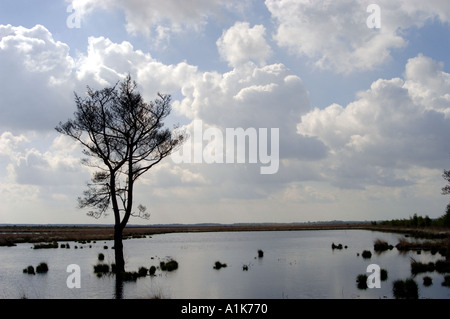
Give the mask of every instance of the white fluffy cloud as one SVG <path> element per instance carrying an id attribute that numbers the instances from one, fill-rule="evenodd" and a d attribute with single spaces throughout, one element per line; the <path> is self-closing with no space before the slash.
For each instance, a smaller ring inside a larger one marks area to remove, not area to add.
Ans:
<path id="1" fill-rule="evenodd" d="M 2 71 L 0 75 L 0 94 L 2 98 L 0 102 L 0 127 L 11 129 L 31 130 L 35 129 L 40 130 L 54 127 L 62 116 L 67 116 L 72 96 L 72 88 L 71 75 L 74 61 L 69 55 L 69 47 L 65 44 L 54 40 L 51 34 L 45 27 L 38 25 L 30 29 L 8 25 L 0 25 L 0 67 Z"/>
<path id="2" fill-rule="evenodd" d="M 205 124 L 214 126 L 224 130 L 228 128 L 269 128 L 279 128 L 280 140 L 280 154 L 282 158 L 295 156 L 303 158 L 316 159 L 324 156 L 326 151 L 324 145 L 315 138 L 300 136 L 296 131 L 296 125 L 302 115 L 310 111 L 309 96 L 300 78 L 294 74 L 282 64 L 276 64 L 259 67 L 251 62 L 247 62 L 224 74 L 213 72 L 200 73 L 192 79 L 191 83 L 184 85 L 182 91 L 185 97 L 181 102 L 174 105 L 177 111 L 193 119 L 201 119 Z"/>
<path id="3" fill-rule="evenodd" d="M 381 28 L 375 30 L 367 28 L 366 21 L 372 13 L 366 11 L 370 2 L 361 0 L 328 1 L 288 0 L 266 0 L 266 5 L 279 26 L 274 36 L 279 45 L 287 48 L 295 54 L 311 58 L 316 66 L 322 69 L 330 69 L 342 73 L 371 70 L 390 59 L 392 50 L 406 46 L 408 41 L 402 36 L 402 31 L 413 26 L 421 26 L 429 19 L 437 18 L 448 23 L 450 18 L 450 7 L 448 1 L 442 0 L 426 1 L 411 1 L 407 0 L 395 1 L 382 0 L 377 2 L 381 10 Z"/>
<path id="4" fill-rule="evenodd" d="M 115 43 L 104 37 L 92 37 L 88 39 L 87 51 L 73 60 L 69 58 L 67 45 L 54 41 L 50 32 L 42 26 L 35 27 L 39 31 L 31 36 L 28 29 L 20 29 L 8 26 L 14 36 L 14 44 L 1 46 L 3 56 L 12 57 L 21 46 L 37 53 L 29 57 L 35 65 L 70 65 L 64 72 L 56 72 L 62 68 L 37 71 L 28 69 L 26 62 L 13 64 L 9 73 L 16 77 L 15 83 L 23 83 L 23 87 L 14 85 L 9 88 L 9 93 L 17 97 L 14 105 L 24 114 L 29 114 L 32 106 L 28 101 L 35 100 L 36 96 L 20 95 L 21 90 L 44 85 L 39 95 L 51 103 L 45 106 L 37 105 L 32 119 L 28 119 L 21 114 L 10 115 L 3 125 L 4 129 L 13 124 L 16 132 L 6 132 L 2 137 L 2 153 L 9 154 L 8 181 L 17 185 L 38 185 L 42 187 L 57 187 L 61 183 L 82 186 L 86 180 L 80 181 L 78 171 L 82 168 L 73 149 L 70 156 L 58 150 L 64 143 L 59 138 L 52 141 L 51 151 L 47 151 L 39 139 L 42 135 L 29 133 L 27 141 L 17 128 L 19 122 L 33 121 L 44 132 L 52 132 L 59 121 L 64 121 L 75 110 L 72 91 L 83 94 L 84 87 L 88 85 L 95 89 L 114 84 L 129 72 L 137 82 L 146 99 L 153 99 L 156 92 L 170 93 L 178 92 L 180 99 L 174 102 L 175 110 L 191 119 L 202 119 L 206 125 L 223 128 L 280 128 L 280 150 L 282 158 L 303 152 L 305 157 L 323 157 L 323 144 L 316 139 L 304 138 L 296 133 L 296 126 L 301 116 L 310 110 L 308 95 L 300 78 L 292 73 L 282 64 L 258 66 L 250 61 L 252 54 L 246 56 L 247 62 L 242 56 L 240 64 L 225 74 L 198 71 L 196 67 L 183 62 L 176 65 L 166 65 L 152 58 L 150 54 L 134 49 L 129 42 Z M 177 194 L 187 192 L 173 185 L 194 185 L 201 188 L 221 184 L 221 179 L 229 180 L 221 188 L 202 193 L 204 199 L 214 193 L 212 198 L 244 196 L 265 196 L 261 188 L 252 194 L 231 186 L 235 180 L 252 174 L 242 174 L 243 165 L 238 169 L 225 165 L 219 169 L 213 166 L 179 167 L 165 163 L 164 170 L 155 172 L 160 187 L 171 188 Z M 61 100 L 57 98 L 64 94 L 64 112 L 58 112 Z M 40 77 L 38 83 L 29 83 L 26 79 L 35 75 Z M 25 124 L 21 127 L 24 132 L 34 131 L 35 127 Z M 59 48 L 62 52 L 52 55 L 43 53 Z M 13 154 L 14 147 L 21 143 L 26 146 Z M 247 180 L 241 187 L 252 188 L 252 180 Z M 9 102 L 1 101 L 1 109 L 6 110 Z M 309 147 L 316 152 L 306 152 L 302 145 Z M 3 43 L 11 43 L 7 36 L 3 36 Z M 33 147 L 34 142 L 42 147 Z M 57 85 L 52 80 L 58 78 Z M 66 140 L 67 145 L 73 145 Z"/>
<path id="5" fill-rule="evenodd" d="M 88 170 L 80 166 L 80 149 L 68 137 L 62 136 L 57 136 L 50 141 L 51 143 L 48 147 L 42 146 L 47 149 L 43 152 L 37 148 L 34 141 L 39 135 L 32 134 L 28 137 L 22 134 L 17 136 L 7 131 L 0 134 L 0 156 L 3 160 L 7 174 L 5 178 L 8 182 L 26 185 L 49 186 L 70 186 L 81 182 L 85 182 L 89 180 L 89 175 Z"/>
<path id="6" fill-rule="evenodd" d="M 80 57 L 77 63 L 77 82 L 102 87 L 110 85 L 114 85 L 118 80 L 124 78 L 129 72 L 140 86 L 139 88 L 146 99 L 155 99 L 157 92 L 171 94 L 176 91 L 196 73 L 197 68 L 181 61 L 178 65 L 166 65 L 152 58 L 150 54 L 134 49 L 130 42 L 115 43 L 108 39 L 103 37 L 90 37 L 88 40 L 87 54 Z"/>
<path id="7" fill-rule="evenodd" d="M 130 42 L 114 43 L 106 38 L 101 37 L 88 39 L 87 53 L 73 58 L 69 55 L 69 47 L 65 44 L 54 40 L 52 34 L 44 27 L 40 25 L 30 28 L 0 25 L 0 68 L 4 71 L 0 75 L 0 127 L 6 130 L 22 131 L 35 130 L 47 131 L 52 130 L 60 122 L 71 116 L 74 110 L 73 91 L 83 95 L 87 84 L 95 89 L 114 84 L 129 72 L 138 83 L 146 99 L 154 99 L 157 92 L 172 94 L 180 89 L 198 69 L 184 62 L 174 65 L 166 65 L 153 59 L 150 54 L 134 49 Z"/>
<path id="8" fill-rule="evenodd" d="M 420 55 L 409 60 L 406 66 L 405 79 L 397 78 L 389 80 L 380 79 L 374 82 L 369 90 L 359 93 L 358 99 L 345 107 L 334 104 L 322 110 L 316 109 L 303 116 L 298 128 L 299 133 L 319 138 L 330 150 L 331 155 L 324 164 L 323 169 L 337 185 L 348 187 L 363 187 L 367 185 L 401 186 L 416 182 L 410 172 L 420 167 L 439 170 L 447 166 L 450 144 L 448 137 L 450 133 L 449 101 L 450 85 L 449 74 L 442 70 L 442 66 L 429 58 Z"/>
<path id="9" fill-rule="evenodd" d="M 195 0 L 191 1 L 177 0 L 151 1 L 143 0 L 69 0 L 72 4 L 74 9 L 82 18 L 94 11 L 98 9 L 103 10 L 110 10 L 114 9 L 124 11 L 126 22 L 126 30 L 131 34 L 143 34 L 147 36 L 151 34 L 161 39 L 167 38 L 171 33 L 183 31 L 185 29 L 197 30 L 205 25 L 208 19 L 214 16 L 220 18 L 222 10 L 228 10 L 231 8 L 238 8 L 243 5 L 241 1 L 203 0 Z"/>
<path id="10" fill-rule="evenodd" d="M 158 91 L 177 95 L 173 105 L 175 111 L 191 120 L 201 119 L 206 127 L 229 128 L 280 128 L 280 171 L 272 176 L 260 176 L 258 167 L 248 165 L 176 165 L 168 159 L 142 179 L 137 195 L 139 202 L 146 204 L 171 199 L 170 210 L 178 209 L 176 204 L 188 203 L 201 210 L 209 210 L 213 207 L 222 213 L 233 212 L 227 222 L 245 213 L 249 220 L 255 220 L 259 213 L 268 218 L 280 207 L 287 210 L 286 219 L 293 220 L 290 212 L 298 210 L 297 205 L 316 203 L 335 206 L 346 188 L 367 189 L 359 199 L 362 204 L 369 191 L 378 200 L 394 189 L 393 201 L 401 197 L 415 185 L 421 184 L 415 191 L 423 191 L 447 165 L 449 145 L 450 76 L 439 63 L 421 54 L 407 62 L 403 78 L 378 79 L 367 90 L 359 93 L 355 101 L 345 106 L 333 104 L 324 109 L 311 109 L 308 93 L 301 78 L 281 63 L 266 65 L 271 50 L 265 40 L 264 28 L 243 23 L 237 23 L 224 32 L 217 44 L 221 56 L 229 62 L 230 70 L 224 73 L 200 71 L 197 67 L 184 62 L 168 65 L 156 60 L 149 54 L 136 49 L 128 42 L 116 43 L 104 37 L 90 37 L 86 51 L 75 58 L 70 57 L 68 45 L 54 40 L 50 32 L 42 26 L 31 28 L 0 26 L 0 67 L 7 72 L 0 74 L 2 100 L 0 104 L 0 164 L 4 169 L 0 184 L 0 198 L 13 198 L 19 206 L 19 191 L 28 191 L 27 198 L 30 202 L 47 197 L 50 202 L 73 206 L 90 174 L 79 163 L 80 152 L 72 143 L 55 134 L 52 128 L 74 112 L 73 91 L 82 94 L 86 84 L 95 89 L 114 84 L 129 72 L 139 85 L 139 89 L 146 99 L 153 99 Z M 345 197 L 350 203 L 352 197 L 348 192 Z"/>
<path id="11" fill-rule="evenodd" d="M 226 61 L 232 66 L 237 66 L 250 60 L 251 60 L 260 64 L 265 64 L 266 60 L 271 55 L 271 49 L 265 39 L 265 27 L 261 25 L 256 25 L 250 29 L 249 23 L 243 22 L 236 22 L 232 27 L 225 31 L 217 42 L 218 49 L 221 56 Z"/>

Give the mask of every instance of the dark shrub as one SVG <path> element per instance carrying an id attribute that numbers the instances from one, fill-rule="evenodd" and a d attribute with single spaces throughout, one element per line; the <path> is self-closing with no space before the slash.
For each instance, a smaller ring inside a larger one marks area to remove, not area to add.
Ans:
<path id="1" fill-rule="evenodd" d="M 262 250 L 258 250 L 258 257 L 261 258 L 264 256 L 264 252 Z"/>
<path id="2" fill-rule="evenodd" d="M 147 275 L 148 269 L 144 267 L 140 267 L 138 271 L 138 275 L 141 277 L 145 277 Z"/>
<path id="3" fill-rule="evenodd" d="M 169 272 L 177 269 L 178 267 L 178 262 L 172 259 L 173 260 L 171 260 L 167 262 L 163 262 L 165 261 L 160 262 L 160 266 L 161 270 L 165 271 L 169 271 Z"/>
<path id="4" fill-rule="evenodd" d="M 392 246 L 387 243 L 387 242 L 380 239 L 377 239 L 374 244 L 374 251 L 379 252 L 385 251 L 389 249 Z"/>
<path id="5" fill-rule="evenodd" d="M 99 261 L 103 261 L 104 259 L 104 254 L 103 253 L 99 253 L 98 255 L 98 259 Z"/>
<path id="6" fill-rule="evenodd" d="M 446 275 L 444 278 L 444 281 L 442 282 L 442 286 L 450 287 L 450 275 Z"/>
<path id="7" fill-rule="evenodd" d="M 223 263 L 219 262 L 221 261 L 216 261 L 214 266 L 213 268 L 218 270 L 219 269 L 227 267 L 227 264 Z"/>
<path id="8" fill-rule="evenodd" d="M 388 277 L 388 271 L 385 269 L 381 269 L 380 272 L 380 277 L 381 281 L 386 281 Z"/>
<path id="9" fill-rule="evenodd" d="M 110 269 L 109 265 L 105 264 L 96 264 L 98 265 L 94 265 L 94 273 L 108 273 Z"/>
<path id="10" fill-rule="evenodd" d="M 400 280 L 396 280 L 393 284 L 393 292 L 395 299 L 404 298 L 405 292 L 405 285 L 404 281 Z"/>
<path id="11" fill-rule="evenodd" d="M 416 282 L 412 279 L 409 278 L 404 281 L 400 280 L 395 281 L 393 284 L 393 293 L 395 298 L 398 299 L 418 299 L 418 286 Z"/>
<path id="12" fill-rule="evenodd" d="M 35 274 L 35 270 L 33 266 L 29 265 L 31 266 L 26 267 L 28 268 L 23 269 L 23 273 L 26 273 L 34 275 Z"/>
<path id="13" fill-rule="evenodd" d="M 423 285 L 427 287 L 432 285 L 432 278 L 428 276 L 425 276 L 423 279 Z"/>
<path id="14" fill-rule="evenodd" d="M 409 299 L 418 299 L 418 286 L 416 282 L 413 279 L 409 278 L 411 279 L 406 279 L 405 282 L 406 298 Z"/>
<path id="15" fill-rule="evenodd" d="M 365 259 L 370 259 L 372 255 L 372 253 L 370 251 L 366 250 L 365 249 L 362 253 L 362 257 Z"/>
<path id="16" fill-rule="evenodd" d="M 446 257 L 447 253 L 447 248 L 445 247 L 441 247 L 438 251 L 441 256 Z"/>
<path id="17" fill-rule="evenodd" d="M 56 242 L 52 242 L 50 243 L 46 243 L 34 244 L 34 249 L 47 249 L 58 248 L 58 243 Z"/>
<path id="18" fill-rule="evenodd" d="M 48 265 L 44 262 L 40 263 L 36 268 L 36 272 L 39 273 L 47 273 L 48 271 Z"/>
<path id="19" fill-rule="evenodd" d="M 124 281 L 136 281 L 139 276 L 140 275 L 136 272 L 123 272 L 119 274 L 120 278 Z"/>
<path id="20" fill-rule="evenodd" d="M 436 271 L 440 273 L 446 273 L 450 272 L 450 261 L 442 260 L 438 260 L 437 262 L 436 260 L 435 267 Z"/>
<path id="21" fill-rule="evenodd" d="M 356 280 L 358 289 L 364 289 L 364 290 L 368 288 L 367 283 L 368 276 L 364 274 L 359 274 L 361 275 L 358 275 Z"/>
<path id="22" fill-rule="evenodd" d="M 435 270 L 435 264 L 431 262 L 430 262 L 427 264 L 415 261 L 416 260 L 412 259 L 411 266 L 411 274 L 415 275 L 419 273 L 426 272 L 431 272 Z"/>
<path id="23" fill-rule="evenodd" d="M 156 267 L 155 266 L 151 266 L 149 270 L 149 272 L 150 276 L 154 276 L 154 275 L 156 271 Z"/>

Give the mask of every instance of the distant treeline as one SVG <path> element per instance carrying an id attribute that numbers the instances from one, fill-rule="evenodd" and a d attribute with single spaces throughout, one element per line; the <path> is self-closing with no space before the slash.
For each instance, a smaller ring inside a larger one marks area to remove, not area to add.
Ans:
<path id="1" fill-rule="evenodd" d="M 436 219 L 431 219 L 427 214 L 425 217 L 415 214 L 408 219 L 395 219 L 387 221 L 383 221 L 375 223 L 379 225 L 392 226 L 412 227 L 416 228 L 437 227 L 450 227 L 450 203 L 447 207 L 446 213 L 440 217 Z"/>

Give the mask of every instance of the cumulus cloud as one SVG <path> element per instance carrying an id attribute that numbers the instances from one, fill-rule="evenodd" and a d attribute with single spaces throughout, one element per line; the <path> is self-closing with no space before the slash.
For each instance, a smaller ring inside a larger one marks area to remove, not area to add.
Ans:
<path id="1" fill-rule="evenodd" d="M 324 155 L 324 146 L 318 139 L 300 136 L 296 131 L 296 126 L 302 114 L 306 114 L 310 109 L 308 94 L 300 78 L 294 74 L 282 64 L 264 65 L 259 66 L 249 61 L 256 53 L 247 54 L 232 70 L 223 74 L 216 72 L 201 72 L 195 67 L 184 62 L 174 65 L 167 65 L 154 59 L 150 54 L 137 50 L 128 42 L 116 43 L 104 37 L 89 37 L 86 53 L 79 54 L 75 59 L 69 58 L 67 45 L 55 41 L 48 30 L 40 26 L 30 29 L 3 26 L 1 53 L 11 59 L 15 55 L 33 51 L 32 55 L 23 55 L 22 61 L 7 65 L 4 60 L 0 61 L 10 68 L 7 75 L 16 77 L 14 81 L 23 85 L 10 85 L 8 94 L 15 96 L 15 110 L 21 110 L 16 114 L 10 114 L 1 126 L 5 129 L 10 125 L 16 130 L 2 134 L 2 153 L 7 162 L 8 180 L 14 185 L 25 185 L 41 187 L 59 187 L 66 183 L 80 187 L 88 180 L 88 171 L 79 164 L 79 149 L 63 149 L 72 143 L 59 137 L 44 145 L 40 139 L 53 130 L 54 126 L 68 118 L 75 109 L 73 91 L 82 95 L 87 84 L 95 89 L 114 84 L 128 73 L 138 82 L 140 91 L 146 99 L 153 99 L 158 91 L 165 93 L 178 93 L 178 98 L 173 104 L 176 111 L 192 120 L 201 118 L 205 125 L 221 129 L 230 128 L 280 128 L 280 151 L 283 158 L 300 154 L 307 158 L 318 158 Z M 267 190 L 253 186 L 254 179 L 259 177 L 259 167 L 224 165 L 176 166 L 170 161 L 154 172 L 156 179 L 142 180 L 143 185 L 154 186 L 151 181 L 158 181 L 158 190 L 170 189 L 174 194 L 190 192 L 175 185 L 189 185 L 201 191 L 196 198 L 209 199 L 267 196 Z M 36 90 L 41 89 L 38 95 L 32 96 L 21 94 L 21 90 Z M 257 30 L 257 40 L 263 40 L 262 29 L 246 27 L 247 31 Z M 7 99 L 0 101 L 3 113 L 10 103 Z M 34 103 L 39 97 L 48 102 L 44 105 Z M 39 128 L 41 132 L 36 135 L 29 132 Z M 232 186 L 237 180 L 241 188 Z M 33 83 L 26 81 L 35 76 Z M 219 189 L 210 185 L 222 185 Z M 33 113 L 32 119 L 25 116 Z M 21 131 L 29 133 L 21 136 Z M 6 74 L 3 79 L 6 84 Z"/>
<path id="2" fill-rule="evenodd" d="M 83 168 L 80 164 L 79 149 L 77 144 L 71 142 L 67 137 L 61 136 L 56 136 L 48 147 L 42 146 L 47 149 L 44 151 L 39 150 L 34 144 L 34 137 L 27 137 L 22 134 L 17 136 L 9 132 L 3 132 L 0 136 L 0 157 L 7 158 L 6 165 L 6 170 L 8 174 L 5 178 L 11 183 L 16 183 L 22 185 L 59 186 L 65 186 L 76 185 L 76 183 L 85 182 L 89 180 L 89 174 L 87 169 Z"/>
<path id="3" fill-rule="evenodd" d="M 10 132 L 6 131 L 7 132 L 3 132 L 0 136 L 0 156 L 4 157 L 13 158 L 16 156 L 17 149 L 19 148 L 21 144 L 28 142 L 29 142 L 29 139 L 23 135 L 16 136 Z"/>
<path id="4" fill-rule="evenodd" d="M 277 24 L 277 30 L 274 37 L 278 44 L 289 49 L 292 53 L 312 59 L 315 66 L 321 69 L 330 69 L 342 73 L 371 70 L 391 59 L 391 51 L 406 46 L 408 41 L 402 36 L 402 31 L 414 26 L 421 27 L 429 19 L 436 18 L 443 22 L 449 22 L 450 8 L 448 2 L 439 0 L 429 1 L 414 1 L 404 0 L 395 2 L 382 0 L 377 2 L 381 10 L 381 28 L 373 30 L 367 27 L 366 22 L 371 14 L 367 9 L 369 2 L 361 0 L 329 1 L 287 0 L 266 0 L 266 5 Z"/>
<path id="5" fill-rule="evenodd" d="M 72 94 L 71 76 L 75 61 L 69 56 L 69 47 L 65 44 L 54 40 L 51 34 L 45 27 L 38 25 L 30 29 L 8 25 L 0 25 L 0 67 L 2 71 L 0 75 L 0 94 L 2 98 L 0 102 L 0 127 L 10 129 L 33 130 L 47 129 L 54 126 L 61 117 L 67 115 L 70 108 L 70 101 Z"/>
<path id="6" fill-rule="evenodd" d="M 192 78 L 191 82 L 183 86 L 184 99 L 173 106 L 177 111 L 192 119 L 201 119 L 206 125 L 215 126 L 222 130 L 229 128 L 279 128 L 280 140 L 280 154 L 281 158 L 297 156 L 307 159 L 316 159 L 324 156 L 326 152 L 324 145 L 315 138 L 311 137 L 300 136 L 296 131 L 296 125 L 302 115 L 310 111 L 309 96 L 300 78 L 294 74 L 282 64 L 276 64 L 259 67 L 252 63 L 248 62 L 224 74 L 213 72 L 203 72 Z"/>
<path id="7" fill-rule="evenodd" d="M 0 162 L 6 173 L 0 184 L 0 194 L 5 198 L 13 191 L 27 189 L 36 197 L 40 190 L 52 190 L 53 201 L 66 199 L 73 205 L 90 173 L 79 164 L 80 153 L 76 145 L 60 136 L 49 138 L 47 134 L 58 122 L 70 117 L 75 108 L 72 91 L 82 94 L 86 84 L 95 89 L 114 84 L 129 72 L 139 85 L 139 89 L 146 99 L 153 99 L 158 91 L 177 94 L 173 106 L 175 111 L 191 120 L 202 120 L 205 127 L 228 128 L 280 128 L 280 171 L 272 176 L 260 176 L 259 166 L 226 164 L 176 165 L 168 159 L 143 178 L 137 193 L 138 201 L 177 199 L 194 204 L 207 203 L 222 211 L 235 208 L 237 214 L 251 208 L 241 204 L 245 202 L 254 204 L 250 218 L 257 216 L 261 198 L 272 201 L 265 208 L 268 217 L 284 201 L 293 205 L 317 202 L 331 204 L 339 201 L 340 191 L 328 192 L 331 187 L 321 188 L 329 182 L 341 188 L 377 189 L 384 197 L 386 186 L 407 190 L 421 180 L 430 185 L 429 175 L 438 174 L 448 161 L 449 137 L 450 80 L 442 65 L 421 54 L 407 62 L 403 78 L 378 79 L 365 91 L 359 93 L 354 101 L 345 106 L 333 104 L 324 109 L 311 109 L 308 92 L 301 78 L 282 64 L 267 64 L 269 53 L 263 28 L 243 23 L 238 23 L 224 32 L 216 47 L 230 64 L 230 70 L 224 73 L 199 71 L 197 67 L 184 62 L 168 65 L 156 60 L 149 54 L 136 49 L 128 42 L 116 43 L 104 37 L 89 37 L 87 51 L 71 59 L 67 45 L 54 40 L 50 32 L 40 25 L 30 29 L 8 26 L 0 26 L 0 67 L 8 71 L 0 75 L 2 95 L 0 124 L 3 132 L 0 136 Z M 249 46 L 242 45 L 238 51 L 238 39 L 244 39 Z M 307 181 L 317 183 L 307 186 L 300 183 Z M 229 39 L 227 35 L 234 33 L 238 37 Z M 48 143 L 40 141 L 45 135 Z M 39 129 L 39 133 L 29 133 Z"/>
<path id="8" fill-rule="evenodd" d="M 319 138 L 330 150 L 330 157 L 324 163 L 323 169 L 337 185 L 347 187 L 363 187 L 367 185 L 404 186 L 415 182 L 409 173 L 418 167 L 433 169 L 442 169 L 448 160 L 450 125 L 448 96 L 450 92 L 449 74 L 443 71 L 442 65 L 429 58 L 420 55 L 409 60 L 406 66 L 405 78 L 381 79 L 374 82 L 369 89 L 358 94 L 358 99 L 345 107 L 333 104 L 324 109 L 315 109 L 303 116 L 298 126 L 298 133 Z"/>
<path id="9" fill-rule="evenodd" d="M 150 54 L 142 52 L 141 50 L 135 50 L 129 42 L 115 43 L 107 38 L 101 37 L 89 37 L 88 42 L 87 55 L 81 55 L 77 61 L 77 82 L 88 84 L 92 86 L 99 87 L 114 85 L 117 81 L 123 79 L 129 72 L 135 81 L 140 85 L 139 89 L 146 99 L 154 99 L 158 92 L 170 94 L 176 91 L 196 73 L 197 68 L 181 61 L 178 65 L 166 65 L 152 58 Z"/>
<path id="10" fill-rule="evenodd" d="M 250 29 L 249 23 L 243 22 L 236 22 L 232 27 L 225 31 L 223 33 L 221 37 L 217 42 L 218 49 L 221 56 L 226 61 L 232 66 L 237 66 L 243 63 L 245 63 L 251 60 L 260 64 L 265 64 L 266 60 L 271 55 L 271 49 L 265 39 L 265 27 L 261 25 L 256 25 Z"/>
<path id="11" fill-rule="evenodd" d="M 187 1 L 179 0 L 152 1 L 140 0 L 122 1 L 124 0 L 70 0 L 75 10 L 82 18 L 96 10 L 119 10 L 124 12 L 126 21 L 126 30 L 131 34 L 155 35 L 160 39 L 167 38 L 172 33 L 182 32 L 185 29 L 197 30 L 203 27 L 207 23 L 209 18 L 221 16 L 221 11 L 233 8 L 238 8 L 242 6 L 242 1 L 200 0 Z"/>
<path id="12" fill-rule="evenodd" d="M 52 130 L 60 122 L 71 116 L 74 110 L 73 91 L 83 95 L 87 85 L 95 89 L 113 85 L 130 73 L 139 84 L 145 98 L 152 101 L 158 92 L 171 94 L 179 90 L 198 69 L 184 62 L 174 65 L 166 65 L 153 59 L 150 54 L 134 49 L 130 42 L 115 43 L 104 37 L 89 37 L 86 53 L 73 58 L 69 54 L 69 48 L 67 44 L 55 41 L 51 33 L 41 25 L 29 28 L 0 25 L 0 68 L 4 71 L 0 75 L 0 127 L 8 131 Z"/>

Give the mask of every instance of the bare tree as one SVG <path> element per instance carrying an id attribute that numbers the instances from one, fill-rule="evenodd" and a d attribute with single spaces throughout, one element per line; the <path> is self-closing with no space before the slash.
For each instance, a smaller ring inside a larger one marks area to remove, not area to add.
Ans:
<path id="1" fill-rule="evenodd" d="M 449 195 L 450 193 L 450 170 L 444 170 L 444 172 L 442 175 L 442 177 L 449 183 L 443 187 L 442 190 L 442 194 L 447 195 Z M 442 224 L 446 227 L 450 227 L 450 204 L 448 204 L 446 208 L 446 212 L 440 219 L 442 220 Z"/>
<path id="2" fill-rule="evenodd" d="M 92 176 L 92 182 L 87 184 L 88 188 L 78 200 L 80 208 L 88 207 L 93 208 L 88 215 L 98 218 L 106 213 L 111 207 L 114 215 L 114 238 L 116 273 L 119 274 L 125 270 L 122 239 L 124 230 L 131 216 L 148 217 L 145 206 L 139 204 L 137 211 L 133 211 L 133 194 L 136 180 L 182 144 L 186 138 L 183 132 L 175 133 L 164 127 L 163 121 L 171 112 L 171 96 L 159 94 L 157 99 L 149 103 L 145 103 L 141 95 L 136 89 L 137 86 L 129 74 L 123 81 L 115 86 L 97 91 L 93 91 L 88 86 L 87 97 L 83 98 L 75 94 L 75 100 L 77 108 L 73 118 L 64 123 L 60 123 L 56 128 L 58 132 L 73 138 L 83 146 L 83 153 L 88 157 L 82 160 L 83 164 L 96 169 Z"/>

